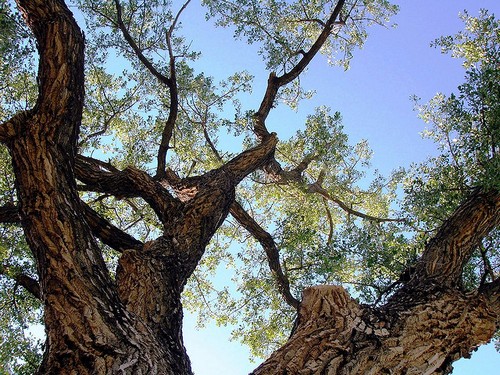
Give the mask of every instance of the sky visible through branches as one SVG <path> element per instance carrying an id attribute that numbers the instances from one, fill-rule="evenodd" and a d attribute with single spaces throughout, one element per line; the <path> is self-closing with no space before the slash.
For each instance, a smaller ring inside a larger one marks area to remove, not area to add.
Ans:
<path id="1" fill-rule="evenodd" d="M 456 92 L 457 86 L 463 82 L 464 72 L 460 62 L 429 46 L 433 40 L 443 35 L 450 35 L 462 29 L 463 25 L 457 14 L 465 9 L 472 15 L 477 15 L 479 8 L 485 8 L 498 17 L 500 13 L 500 4 L 497 0 L 467 1 L 446 0 L 438 2 L 424 0 L 398 2 L 401 12 L 393 19 L 397 28 L 372 27 L 364 49 L 356 52 L 348 71 L 330 67 L 322 56 L 318 57 L 301 80 L 305 88 L 316 92 L 313 100 L 301 102 L 297 113 L 285 108 L 278 108 L 271 112 L 268 122 L 270 131 L 276 131 L 281 138 L 285 138 L 304 122 L 305 117 L 318 105 L 326 105 L 341 112 L 351 143 L 367 138 L 374 153 L 371 165 L 386 175 L 399 166 L 408 167 L 411 163 L 419 162 L 436 153 L 436 146 L 430 141 L 419 136 L 426 126 L 413 109 L 414 104 L 410 98 L 414 94 L 424 102 L 439 92 L 447 93 Z M 258 59 L 255 47 L 233 42 L 231 33 L 224 29 L 205 29 L 203 11 L 193 3 L 186 11 L 182 20 L 185 32 L 192 38 L 192 49 L 204 51 L 198 63 L 205 73 L 221 79 L 234 70 L 248 69 L 255 77 L 253 93 L 248 99 L 257 107 L 267 79 L 264 64 Z M 225 373 L 244 374 L 255 368 L 256 364 L 248 361 L 248 351 L 236 342 L 227 342 L 231 329 L 216 327 L 212 323 L 200 331 L 195 328 L 196 317 L 186 313 L 185 324 L 185 342 L 192 361 L 195 373 L 208 375 Z M 453 374 L 463 375 L 475 373 L 494 374 L 500 365 L 500 355 L 495 351 L 493 343 L 479 349 L 470 360 L 463 359 L 455 363 Z M 223 280 L 226 275 L 218 275 Z"/>
<path id="2" fill-rule="evenodd" d="M 433 40 L 443 35 L 451 35 L 462 29 L 463 25 L 457 14 L 465 9 L 474 17 L 482 7 L 500 17 L 500 3 L 496 0 L 445 0 L 438 2 L 423 0 L 418 1 L 399 1 L 400 13 L 392 20 L 399 26 L 392 28 L 375 27 L 368 30 L 370 34 L 363 50 L 356 51 L 348 71 L 328 66 L 324 57 L 320 56 L 313 62 L 301 81 L 305 89 L 316 91 L 313 100 L 301 102 L 296 112 L 281 106 L 272 111 L 267 122 L 270 131 L 274 131 L 284 140 L 305 122 L 306 116 L 314 111 L 314 107 L 325 105 L 342 114 L 344 126 L 352 144 L 366 138 L 373 152 L 372 166 L 384 175 L 399 167 L 409 167 L 411 163 L 421 162 L 437 152 L 433 141 L 421 139 L 420 134 L 426 126 L 417 116 L 411 96 L 416 95 L 426 102 L 438 92 L 448 94 L 456 91 L 457 86 L 463 82 L 464 71 L 459 60 L 452 59 L 429 45 Z M 192 2 L 182 15 L 183 32 L 193 51 L 202 51 L 202 55 L 194 67 L 219 81 L 235 71 L 247 70 L 255 76 L 252 94 L 244 97 L 246 108 L 257 108 L 265 90 L 268 73 L 259 58 L 255 47 L 233 41 L 231 30 L 214 28 L 210 23 L 206 23 L 203 10 L 197 2 Z M 252 363 L 248 360 L 249 351 L 236 342 L 229 342 L 230 328 L 215 327 L 211 322 L 202 330 L 196 328 L 196 317 L 186 311 L 184 333 L 185 343 L 193 365 L 194 372 L 201 375 L 224 374 L 245 374 L 255 368 L 259 361 Z M 454 374 L 495 374 L 500 366 L 500 356 L 490 344 L 474 354 L 471 360 L 461 360 L 455 364 Z M 231 274 L 222 270 L 216 279 L 231 285 Z"/>

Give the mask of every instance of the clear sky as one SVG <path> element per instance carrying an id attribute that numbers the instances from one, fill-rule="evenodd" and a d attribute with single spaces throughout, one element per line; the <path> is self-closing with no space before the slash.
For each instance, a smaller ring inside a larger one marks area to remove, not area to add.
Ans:
<path id="1" fill-rule="evenodd" d="M 316 106 L 327 105 L 343 114 L 345 128 L 354 142 L 367 138 L 374 152 L 373 166 L 386 173 L 400 166 L 408 166 L 413 162 L 420 162 L 435 152 L 434 143 L 420 139 L 419 133 L 424 129 L 425 124 L 417 118 L 410 96 L 417 95 L 425 102 L 438 92 L 452 93 L 463 80 L 464 73 L 460 62 L 430 47 L 430 42 L 440 36 L 453 34 L 462 29 L 463 25 L 457 14 L 465 9 L 476 16 L 479 8 L 486 8 L 500 17 L 500 0 L 450 0 L 434 1 L 428 0 L 410 1 L 397 1 L 401 8 L 400 13 L 393 19 L 399 27 L 386 29 L 379 27 L 372 28 L 365 47 L 355 53 L 350 70 L 345 73 L 342 69 L 329 67 L 324 59 L 320 58 L 314 62 L 303 81 L 306 87 L 317 91 L 315 98 L 309 103 L 302 104 L 298 113 L 282 110 L 273 111 L 268 120 L 269 130 L 277 132 L 282 138 L 294 128 L 299 126 L 307 114 Z M 203 12 L 197 4 L 192 4 L 186 11 L 183 20 L 184 27 L 192 41 L 193 49 L 202 51 L 203 55 L 198 66 L 207 74 L 221 79 L 235 71 L 246 69 L 256 76 L 253 93 L 246 104 L 257 107 L 263 95 L 268 74 L 256 56 L 255 48 L 233 43 L 231 33 L 226 30 L 213 30 L 205 25 Z M 198 332 L 194 327 L 194 317 L 186 313 L 185 326 L 185 342 L 196 373 L 201 375 L 224 374 L 246 374 L 259 364 L 248 362 L 248 350 L 237 343 L 228 341 L 230 329 L 210 326 Z M 500 367 L 500 357 L 491 344 L 482 348 L 470 359 L 457 362 L 453 374 L 497 374 Z"/>

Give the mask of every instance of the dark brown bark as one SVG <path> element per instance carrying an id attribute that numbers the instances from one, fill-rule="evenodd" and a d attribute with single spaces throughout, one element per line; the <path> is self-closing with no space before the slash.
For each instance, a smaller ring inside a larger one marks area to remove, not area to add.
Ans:
<path id="1" fill-rule="evenodd" d="M 75 156 L 84 96 L 83 57 L 84 39 L 69 10 L 62 0 L 18 0 L 19 7 L 36 38 L 40 57 L 38 102 L 32 110 L 18 114 L 0 127 L 0 141 L 6 144 L 12 157 L 19 205 L 0 209 L 0 221 L 22 224 L 31 250 L 36 260 L 39 280 L 18 274 L 17 281 L 43 301 L 48 344 L 39 374 L 191 374 L 189 360 L 183 345 L 181 294 L 188 278 L 196 268 L 210 239 L 232 209 L 233 214 L 264 246 L 283 295 L 292 306 L 300 308 L 297 327 L 289 341 L 253 373 L 258 374 L 413 374 L 448 373 L 453 360 L 465 355 L 478 345 L 489 340 L 500 322 L 499 284 L 498 279 L 473 293 L 463 293 L 458 287 L 462 267 L 481 240 L 500 220 L 500 193 L 477 190 L 460 206 L 429 243 L 409 278 L 385 305 L 378 308 L 358 305 L 341 287 L 323 286 L 306 289 L 300 304 L 290 293 L 288 283 L 280 268 L 278 252 L 270 236 L 234 203 L 236 185 L 259 167 L 277 174 L 284 172 L 274 158 L 277 136 L 266 131 L 264 123 L 279 88 L 297 77 L 309 63 L 329 35 L 344 3 L 339 1 L 317 41 L 290 72 L 280 77 L 271 74 L 265 96 L 256 117 L 255 133 L 261 142 L 218 168 L 196 177 L 181 179 L 171 171 L 158 171 L 155 178 L 135 168 L 119 170 L 108 164 L 89 158 Z M 158 238 L 143 244 L 111 224 L 79 200 L 75 177 L 89 190 L 121 197 L 141 197 L 152 207 L 163 225 L 163 234 Z M 96 238 L 121 252 L 115 281 L 110 278 Z M 175 89 L 175 80 L 157 76 Z"/>
<path id="2" fill-rule="evenodd" d="M 39 83 L 39 97 L 34 110 L 11 120 L 9 136 L 6 142 L 12 156 L 21 220 L 28 243 L 36 259 L 44 311 L 47 338 L 45 355 L 39 373 L 63 374 L 68 373 L 90 374 L 143 373 L 187 374 L 191 372 L 186 355 L 164 345 L 163 338 L 131 311 L 126 311 L 127 304 L 120 300 L 120 295 L 109 275 L 98 247 L 94 240 L 89 227 L 81 214 L 84 210 L 79 200 L 74 177 L 74 160 L 83 101 L 83 38 L 67 7 L 60 0 L 44 1 L 19 1 L 19 6 L 36 38 L 40 56 Z M 178 337 L 177 347 L 182 347 L 182 338 Z M 178 301 L 178 292 L 173 299 Z"/>
<path id="3" fill-rule="evenodd" d="M 0 223 L 19 223 L 20 221 L 19 213 L 18 208 L 17 206 L 11 203 L 12 204 L 7 204 L 1 207 L 0 208 Z"/>
<path id="4" fill-rule="evenodd" d="M 500 192 L 477 190 L 467 198 L 441 227 L 430 242 L 403 286 L 381 307 L 362 306 L 353 300 L 343 288 L 332 286 L 320 286 L 307 289 L 304 293 L 300 308 L 297 328 L 288 342 L 252 373 L 256 375 L 308 373 L 307 374 L 447 374 L 451 372 L 453 361 L 463 357 L 468 357 L 471 351 L 490 340 L 500 323 L 499 281 L 484 285 L 479 291 L 467 293 L 461 291 L 457 285 L 463 267 L 484 236 L 500 222 Z"/>

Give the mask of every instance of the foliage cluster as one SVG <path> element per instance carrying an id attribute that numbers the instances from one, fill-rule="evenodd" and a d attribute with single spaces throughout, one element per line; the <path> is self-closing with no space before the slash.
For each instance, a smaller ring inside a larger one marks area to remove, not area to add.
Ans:
<path id="1" fill-rule="evenodd" d="M 500 30 L 494 17 L 484 10 L 477 18 L 464 13 L 465 31 L 437 40 L 434 44 L 464 60 L 465 81 L 452 96 L 438 95 L 426 104 L 418 104 L 419 113 L 430 126 L 425 135 L 439 144 L 442 154 L 408 171 L 398 170 L 388 177 L 374 173 L 370 163 L 371 151 L 366 141 L 350 144 L 342 124 L 341 114 L 319 106 L 297 133 L 279 144 L 276 156 L 289 178 L 276 182 L 257 172 L 238 187 L 237 200 L 274 239 L 280 253 L 282 266 L 296 299 L 304 287 L 320 283 L 344 284 L 363 302 L 376 303 L 390 295 L 402 271 L 416 259 L 427 239 L 472 188 L 500 188 Z M 140 60 L 119 31 L 118 7 L 129 34 L 159 74 L 170 74 L 174 60 L 180 110 L 175 125 L 167 165 L 182 177 L 203 173 L 226 162 L 238 149 L 253 143 L 252 116 L 254 109 L 244 105 L 252 88 L 252 75 L 242 70 L 219 82 L 194 66 L 200 54 L 189 49 L 189 42 L 182 37 L 181 19 L 189 1 L 184 4 L 162 0 L 134 1 L 81 0 L 77 2 L 79 19 L 84 19 L 87 37 L 86 96 L 79 152 L 110 161 L 117 169 L 132 165 L 153 173 L 156 149 L 171 108 L 172 94 Z M 265 356 L 285 341 L 294 318 L 291 308 L 281 299 L 260 244 L 229 218 L 218 231 L 185 291 L 184 306 L 198 313 L 201 323 L 213 318 L 220 324 L 235 324 L 234 337 L 250 346 L 254 356 Z M 231 27 L 236 37 L 257 45 L 268 68 L 278 73 L 290 72 L 314 41 L 337 2 L 324 0 L 204 1 L 208 15 L 218 26 Z M 27 328 L 40 320 L 40 305 L 14 282 L 17 274 L 36 275 L 33 259 L 19 229 L 10 224 L 0 226 L 0 326 L 1 338 L 0 360 L 19 374 L 33 370 L 40 349 L 29 337 Z M 36 93 L 34 46 L 9 0 L 0 0 L 0 121 L 6 120 L 16 111 L 33 106 Z M 346 1 L 346 10 L 323 51 L 330 61 L 347 68 L 355 48 L 362 47 L 371 24 L 386 24 L 398 8 L 384 0 Z M 153 239 L 162 231 L 148 205 L 139 199 L 124 199 L 82 192 L 82 198 L 104 217 L 143 240 Z M 498 277 L 500 236 L 497 230 L 487 238 L 464 272 L 464 289 Z M 16 200 L 11 168 L 6 150 L 1 148 L 0 205 L 14 204 Z M 280 94 L 283 102 L 294 107 L 298 99 L 309 96 L 296 84 Z M 116 253 L 103 245 L 111 274 L 115 273 Z M 233 274 L 232 284 L 219 275 L 225 267 L 224 275 Z M 300 176 L 293 173 L 305 165 Z"/>

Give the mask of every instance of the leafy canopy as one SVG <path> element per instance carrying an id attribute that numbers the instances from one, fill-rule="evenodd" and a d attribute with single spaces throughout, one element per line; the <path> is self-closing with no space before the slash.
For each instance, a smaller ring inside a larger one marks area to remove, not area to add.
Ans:
<path id="1" fill-rule="evenodd" d="M 485 11 L 476 18 L 464 13 L 465 30 L 457 35 L 438 39 L 436 45 L 465 61 L 466 78 L 456 95 L 440 95 L 418 109 L 430 126 L 426 134 L 440 145 L 443 154 L 410 171 L 398 171 L 387 178 L 373 172 L 370 163 L 371 151 L 366 140 L 352 145 L 344 131 L 341 114 L 324 107 L 317 108 L 294 135 L 279 142 L 276 157 L 285 170 L 283 181 L 273 181 L 259 171 L 239 185 L 236 199 L 274 239 L 292 294 L 299 299 L 302 288 L 319 283 L 341 283 L 365 302 L 373 303 L 387 296 L 402 271 L 417 257 L 427 236 L 451 212 L 468 190 L 482 186 L 499 188 L 499 34 L 497 21 Z M 190 50 L 190 42 L 183 36 L 182 19 L 193 4 L 160 0 L 148 1 L 113 1 L 79 0 L 73 9 L 87 35 L 86 94 L 79 152 L 106 160 L 119 168 L 132 165 L 154 173 L 155 154 L 172 107 L 172 94 L 158 76 L 171 77 L 173 67 L 178 90 L 179 110 L 168 155 L 168 166 L 182 177 L 197 175 L 218 166 L 254 141 L 252 117 L 257 108 L 246 106 L 254 78 L 246 71 L 231 73 L 224 79 L 216 79 L 198 69 L 199 52 Z M 292 309 L 283 301 L 260 244 L 229 217 L 218 231 L 184 293 L 184 306 L 198 313 L 201 324 L 211 318 L 222 324 L 235 324 L 234 337 L 249 345 L 254 356 L 266 356 L 286 339 L 294 318 Z M 268 69 L 282 75 L 290 71 L 313 44 L 337 2 L 321 0 L 309 1 L 216 1 L 204 0 L 208 19 L 231 30 L 236 37 L 256 46 Z M 18 228 L 12 224 L 0 226 L 1 306 L 0 322 L 2 371 L 30 372 L 38 360 L 40 349 L 29 335 L 28 326 L 39 321 L 41 308 L 36 300 L 16 284 L 16 274 L 36 275 L 34 262 Z M 0 34 L 1 78 L 0 121 L 6 120 L 15 112 L 32 106 L 36 95 L 35 76 L 36 58 L 31 40 L 11 2 L 0 0 Z M 347 68 L 354 50 L 363 46 L 370 24 L 386 24 L 398 8 L 384 0 L 347 1 L 340 20 L 322 50 L 330 62 Z M 144 241 L 160 235 L 162 228 L 145 202 L 139 199 L 121 199 L 82 191 L 82 198 L 106 219 Z M 465 272 L 465 282 L 473 286 L 495 276 L 498 265 L 498 235 L 494 233 L 487 239 Z M 16 203 L 12 173 L 7 152 L 1 148 L 0 204 Z M 296 80 L 280 92 L 280 101 L 295 108 L 298 101 L 309 96 Z M 118 254 L 102 245 L 110 273 L 114 274 Z M 122 21 L 137 47 L 136 51 L 119 30 Z M 156 75 L 138 59 L 137 49 L 154 67 Z M 406 194 L 401 206 L 397 204 L 402 183 Z M 232 275 L 232 282 L 217 276 L 226 268 L 224 275 Z"/>

